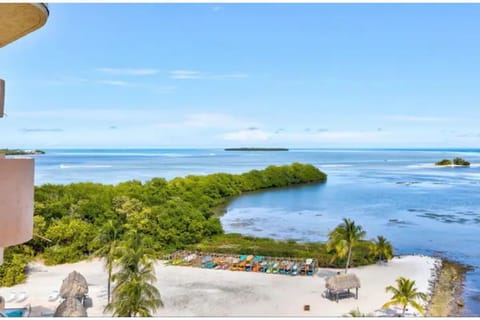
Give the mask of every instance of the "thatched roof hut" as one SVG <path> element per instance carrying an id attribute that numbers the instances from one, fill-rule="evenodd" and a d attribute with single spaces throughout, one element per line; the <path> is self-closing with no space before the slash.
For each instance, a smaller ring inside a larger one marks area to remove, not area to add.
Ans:
<path id="1" fill-rule="evenodd" d="M 333 291 L 341 291 L 350 289 L 355 288 L 360 288 L 360 281 L 356 275 L 352 273 L 348 274 L 339 274 L 329 277 L 326 281 L 326 288 Z"/>
<path id="2" fill-rule="evenodd" d="M 58 306 L 54 314 L 54 317 L 87 317 L 87 313 L 85 309 L 80 301 L 74 297 L 68 297 Z"/>
<path id="3" fill-rule="evenodd" d="M 74 297 L 80 299 L 84 297 L 88 292 L 88 285 L 86 280 L 83 275 L 75 271 L 73 271 L 63 280 L 62 285 L 60 289 L 60 296 L 63 298 Z"/>
<path id="4" fill-rule="evenodd" d="M 358 290 L 361 286 L 360 281 L 356 275 L 352 273 L 348 274 L 338 274 L 330 277 L 326 279 L 326 287 L 328 290 L 329 295 L 331 298 L 333 294 L 338 302 L 338 296 L 347 291 L 348 296 L 350 293 L 350 289 L 356 289 L 355 298 L 358 298 Z"/>

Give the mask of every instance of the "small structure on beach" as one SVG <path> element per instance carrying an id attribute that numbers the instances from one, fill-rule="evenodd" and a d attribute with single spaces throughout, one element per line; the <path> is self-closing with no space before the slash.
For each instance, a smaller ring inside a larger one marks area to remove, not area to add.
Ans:
<path id="1" fill-rule="evenodd" d="M 73 270 L 63 281 L 60 290 L 60 296 L 63 298 L 74 297 L 80 300 L 85 297 L 88 292 L 88 285 L 86 280 L 84 276 L 77 272 Z"/>
<path id="2" fill-rule="evenodd" d="M 58 306 L 54 314 L 54 317 L 87 317 L 87 314 L 86 310 L 80 301 L 76 298 L 72 297 L 68 297 Z"/>
<path id="3" fill-rule="evenodd" d="M 73 270 L 63 281 L 60 290 L 60 295 L 64 300 L 57 308 L 54 315 L 60 317 L 65 317 L 69 316 L 74 317 L 80 317 L 87 316 L 86 309 L 92 306 L 92 300 L 87 296 L 88 290 L 88 284 L 84 276 Z"/>
<path id="4" fill-rule="evenodd" d="M 353 295 L 350 291 L 351 289 L 355 289 L 355 299 L 358 299 L 358 290 L 361 286 L 360 285 L 360 281 L 356 275 L 352 273 L 348 274 L 337 274 L 326 279 L 326 287 L 328 291 L 328 298 L 332 299 L 333 297 L 338 303 L 338 299 L 344 297 L 349 297 Z"/>

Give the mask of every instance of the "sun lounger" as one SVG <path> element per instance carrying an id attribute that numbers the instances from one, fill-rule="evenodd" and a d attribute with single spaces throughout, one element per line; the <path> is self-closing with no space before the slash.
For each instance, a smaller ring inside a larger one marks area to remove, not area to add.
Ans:
<path id="1" fill-rule="evenodd" d="M 18 302 L 17 303 L 25 301 L 28 297 L 27 293 L 24 291 L 20 292 L 20 293 L 16 301 L 14 302 Z"/>
<path id="2" fill-rule="evenodd" d="M 272 273 L 279 273 L 279 268 L 280 270 L 279 266 L 279 263 L 277 262 L 275 262 L 272 269 Z"/>
<path id="3" fill-rule="evenodd" d="M 298 265 L 296 264 L 295 263 L 292 267 L 291 271 L 291 275 L 294 276 L 296 276 L 298 273 Z"/>
<path id="4" fill-rule="evenodd" d="M 49 296 L 48 297 L 48 301 L 51 302 L 56 301 L 59 297 L 59 291 L 57 290 L 53 290 Z"/>
<path id="5" fill-rule="evenodd" d="M 5 301 L 8 302 L 12 302 L 17 298 L 17 294 L 16 291 L 12 291 L 8 297 Z"/>

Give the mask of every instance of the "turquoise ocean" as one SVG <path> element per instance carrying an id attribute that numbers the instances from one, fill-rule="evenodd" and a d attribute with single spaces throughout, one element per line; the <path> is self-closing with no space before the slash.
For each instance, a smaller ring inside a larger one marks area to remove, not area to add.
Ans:
<path id="1" fill-rule="evenodd" d="M 480 316 L 480 149 L 292 149 L 287 152 L 228 152 L 216 149 L 47 149 L 45 155 L 35 156 L 35 185 L 49 183 L 62 184 L 87 181 L 113 184 L 132 179 L 144 181 L 154 177 L 171 178 L 193 174 L 202 175 L 218 172 L 240 173 L 255 169 L 260 169 L 272 164 L 278 165 L 296 162 L 311 163 L 328 174 L 328 183 L 248 194 L 231 201 L 222 220 L 225 231 L 279 239 L 294 239 L 300 241 L 325 241 L 328 233 L 344 217 L 351 218 L 366 229 L 368 238 L 384 235 L 391 241 L 397 254 L 423 254 L 439 256 L 470 265 L 474 268 L 467 276 L 464 292 L 464 316 Z M 470 168 L 435 167 L 433 163 L 444 158 L 453 158 L 459 156 L 473 163 Z"/>

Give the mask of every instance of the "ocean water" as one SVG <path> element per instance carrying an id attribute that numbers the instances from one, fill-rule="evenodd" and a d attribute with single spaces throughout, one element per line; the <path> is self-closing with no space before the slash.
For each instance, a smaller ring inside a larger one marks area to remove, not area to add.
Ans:
<path id="1" fill-rule="evenodd" d="M 465 303 L 464 316 L 480 315 L 480 149 L 390 149 L 295 149 L 288 152 L 226 152 L 220 149 L 187 149 L 67 150 L 46 150 L 47 154 L 36 156 L 35 184 L 66 183 L 84 181 L 112 183 L 135 179 L 143 181 L 155 177 L 170 178 L 192 174 L 205 174 L 217 172 L 239 173 L 254 169 L 260 169 L 272 164 L 287 164 L 293 162 L 312 163 L 328 174 L 328 181 L 324 184 L 256 193 L 243 196 L 232 201 L 221 221 L 226 231 L 282 239 L 295 239 L 301 241 L 326 240 L 328 232 L 345 217 L 353 219 L 366 230 L 368 239 L 382 234 L 390 240 L 398 254 L 424 254 L 440 256 L 471 265 L 476 269 L 467 274 L 464 296 Z M 444 158 L 453 158 L 458 156 L 472 162 L 471 168 L 434 167 L 432 163 Z"/>

